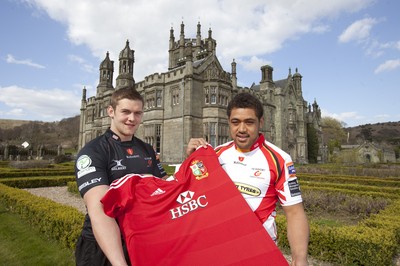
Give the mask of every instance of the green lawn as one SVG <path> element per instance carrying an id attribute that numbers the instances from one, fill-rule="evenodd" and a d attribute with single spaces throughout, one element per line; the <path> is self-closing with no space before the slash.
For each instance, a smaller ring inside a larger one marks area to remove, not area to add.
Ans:
<path id="1" fill-rule="evenodd" d="M 46 239 L 34 228 L 14 214 L 8 212 L 2 204 L 0 204 L 0 265 L 14 266 L 21 265 L 50 265 L 75 265 L 73 251 L 62 247 L 57 241 Z"/>

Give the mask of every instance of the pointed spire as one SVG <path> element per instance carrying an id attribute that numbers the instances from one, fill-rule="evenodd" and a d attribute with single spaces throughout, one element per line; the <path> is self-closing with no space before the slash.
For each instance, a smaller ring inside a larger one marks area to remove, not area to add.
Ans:
<path id="1" fill-rule="evenodd" d="M 197 36 L 201 36 L 201 26 L 200 22 L 198 22 L 197 27 Z"/>
<path id="2" fill-rule="evenodd" d="M 232 75 L 236 75 L 236 63 L 234 58 L 231 64 L 232 70 L 231 68 Z"/>
<path id="3" fill-rule="evenodd" d="M 86 101 L 86 96 L 87 90 L 85 85 L 82 92 L 82 101 Z"/>
<path id="4" fill-rule="evenodd" d="M 181 31 L 180 32 L 181 36 L 184 36 L 184 24 L 182 20 L 181 27 Z"/>

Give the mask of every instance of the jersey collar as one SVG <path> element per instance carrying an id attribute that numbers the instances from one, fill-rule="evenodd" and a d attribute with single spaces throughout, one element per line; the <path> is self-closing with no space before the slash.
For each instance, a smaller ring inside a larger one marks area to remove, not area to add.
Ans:
<path id="1" fill-rule="evenodd" d="M 248 150 L 243 150 L 239 148 L 235 145 L 236 150 L 243 153 L 252 151 L 260 147 L 264 143 L 265 139 L 263 134 L 261 133 L 259 133 L 259 137 L 258 138 Z"/>
<path id="2" fill-rule="evenodd" d="M 109 128 L 108 129 L 106 132 L 110 138 L 114 139 L 115 141 L 122 142 L 120 137 Z M 132 136 L 132 141 L 134 138 L 134 136 Z"/>

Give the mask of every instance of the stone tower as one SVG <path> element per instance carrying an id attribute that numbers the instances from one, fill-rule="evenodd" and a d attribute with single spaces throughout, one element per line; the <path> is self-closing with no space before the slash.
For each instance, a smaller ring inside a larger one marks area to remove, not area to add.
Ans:
<path id="1" fill-rule="evenodd" d="M 119 74 L 117 78 L 116 79 L 116 89 L 118 89 L 124 87 L 129 87 L 134 85 L 135 81 L 133 77 L 134 69 L 134 51 L 130 49 L 129 45 L 129 41 L 127 39 L 125 48 L 120 52 L 119 57 Z"/>

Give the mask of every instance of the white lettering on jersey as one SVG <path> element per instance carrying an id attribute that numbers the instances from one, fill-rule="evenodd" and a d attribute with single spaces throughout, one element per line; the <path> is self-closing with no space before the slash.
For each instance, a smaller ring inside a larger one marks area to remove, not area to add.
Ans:
<path id="1" fill-rule="evenodd" d="M 80 191 L 87 186 L 94 184 L 101 181 L 101 178 L 95 178 L 91 180 L 86 182 L 79 186 L 78 190 L 79 188 L 79 192 Z"/>
<path id="2" fill-rule="evenodd" d="M 179 218 L 191 212 L 196 210 L 200 207 L 201 208 L 205 208 L 208 204 L 207 200 L 205 195 L 200 195 L 197 199 L 193 199 L 194 194 L 195 193 L 191 191 L 187 191 L 180 194 L 177 199 L 177 202 L 181 204 L 182 205 L 178 207 L 173 209 L 169 209 L 172 216 L 171 218 L 174 219 Z"/>
<path id="3" fill-rule="evenodd" d="M 288 185 L 291 196 L 293 197 L 301 195 L 300 189 L 297 179 L 293 179 L 288 181 Z"/>

